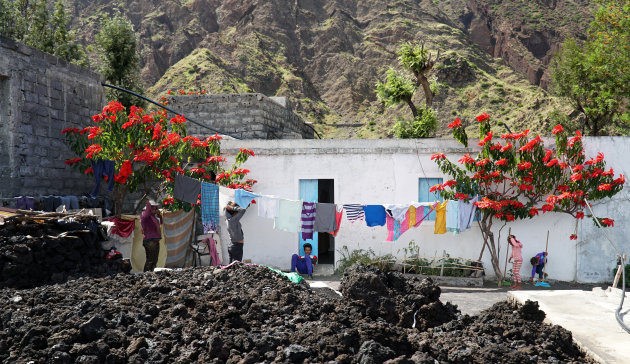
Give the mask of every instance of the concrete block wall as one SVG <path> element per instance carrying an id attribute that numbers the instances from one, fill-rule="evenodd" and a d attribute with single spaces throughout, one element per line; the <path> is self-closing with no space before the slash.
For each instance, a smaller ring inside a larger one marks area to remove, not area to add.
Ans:
<path id="1" fill-rule="evenodd" d="M 272 98 L 256 93 L 250 94 L 198 95 L 173 95 L 168 97 L 169 107 L 197 121 L 229 134 L 245 139 L 314 139 L 314 130 L 298 116 L 291 111 L 291 107 L 287 100 L 277 100 L 283 98 Z M 211 130 L 189 123 L 187 128 L 189 135 L 206 136 L 214 134 Z"/>
<path id="2" fill-rule="evenodd" d="M 92 179 L 65 165 L 63 161 L 76 156 L 64 143 L 63 129 L 74 127 L 82 128 L 91 124 L 91 116 L 99 112 L 105 104 L 104 90 L 100 83 L 101 77 L 96 73 L 7 38 L 0 37 L 0 179 L 0 198 L 4 199 L 19 195 L 37 196 L 51 194 L 67 194 L 78 195 L 89 191 L 93 185 Z"/>

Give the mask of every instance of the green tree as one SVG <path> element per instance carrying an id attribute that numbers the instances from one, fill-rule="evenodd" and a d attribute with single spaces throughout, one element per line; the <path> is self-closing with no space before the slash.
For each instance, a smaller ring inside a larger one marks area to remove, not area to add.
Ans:
<path id="1" fill-rule="evenodd" d="M 630 123 L 630 114 L 625 104 L 630 96 L 630 0 L 597 0 L 600 5 L 595 18 L 589 29 L 587 41 L 579 42 L 574 39 L 569 39 L 564 43 L 553 64 L 553 86 L 555 93 L 568 99 L 574 108 L 584 116 L 583 132 L 592 135 L 597 135 L 620 132 L 626 134 Z"/>
<path id="2" fill-rule="evenodd" d="M 65 8 L 63 0 L 59 0 L 55 3 L 54 12 L 51 21 L 51 35 L 54 45 L 53 54 L 61 58 L 71 61 L 77 61 L 78 65 L 87 66 L 87 60 L 82 49 L 78 44 L 74 42 L 75 36 L 74 32 L 68 30 L 68 26 L 69 20 Z"/>
<path id="3" fill-rule="evenodd" d="M 439 57 L 439 51 L 434 60 L 432 54 L 424 48 L 424 44 L 403 43 L 398 50 L 398 59 L 401 67 L 406 71 L 411 73 L 413 77 L 407 75 L 390 67 L 386 73 L 386 82 L 377 81 L 376 88 L 377 97 L 385 106 L 390 107 L 403 102 L 407 104 L 414 118 L 409 121 L 399 120 L 394 128 L 395 134 L 401 138 L 409 138 L 430 137 L 434 132 L 437 126 L 437 120 L 431 108 L 434 94 L 431 89 L 427 76 Z M 425 107 L 419 108 L 413 103 L 414 94 L 421 85 L 425 96 Z"/>
<path id="4" fill-rule="evenodd" d="M 139 93 L 143 93 L 143 87 L 140 80 L 140 72 L 139 57 L 137 51 L 137 39 L 136 34 L 130 21 L 117 13 L 114 17 L 105 19 L 101 31 L 97 34 L 96 39 L 99 50 L 99 57 L 101 62 L 100 71 L 106 81 L 120 87 Z M 142 100 L 132 95 L 115 90 L 107 90 L 107 96 L 109 100 L 119 100 L 127 109 L 132 105 L 139 106 L 143 104 Z"/>
<path id="5" fill-rule="evenodd" d="M 25 43 L 30 46 L 51 54 L 54 52 L 54 43 L 50 28 L 50 13 L 48 10 L 48 5 L 46 0 L 40 0 L 33 3 L 30 17 L 29 28 L 25 37 Z"/>

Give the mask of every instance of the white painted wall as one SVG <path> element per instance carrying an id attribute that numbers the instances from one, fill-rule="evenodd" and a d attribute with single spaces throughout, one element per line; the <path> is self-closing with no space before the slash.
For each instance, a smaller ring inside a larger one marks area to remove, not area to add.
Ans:
<path id="1" fill-rule="evenodd" d="M 334 179 L 335 203 L 388 204 L 418 201 L 418 178 L 444 177 L 429 157 L 437 151 L 445 153 L 449 159 L 455 162 L 467 151 L 453 140 L 445 139 L 420 140 L 225 140 L 222 145 L 223 151 L 229 158 L 241 148 L 250 148 L 257 154 L 243 165 L 252 171 L 250 176 L 260 182 L 253 188 L 256 193 L 274 195 L 289 199 L 299 199 L 299 179 Z M 524 245 L 523 251 L 524 263 L 520 274 L 527 279 L 531 272 L 530 257 L 545 249 L 546 232 L 550 230 L 548 272 L 551 278 L 565 281 L 598 282 L 610 280 L 615 260 L 614 250 L 602 238 L 602 231 L 595 228 L 590 220 L 580 223 L 577 230 L 579 238 L 576 242 L 568 239 L 576 230 L 576 221 L 569 216 L 557 213 L 549 213 L 536 218 L 512 223 L 504 228 L 501 234 L 502 243 L 501 262 L 505 263 L 505 249 L 508 227 Z M 425 222 L 418 228 L 409 230 L 396 242 L 385 242 L 387 227 L 367 227 L 363 222 L 349 223 L 344 216 L 339 233 L 335 240 L 335 260 L 340 259 L 339 249 L 345 245 L 350 249 L 372 249 L 378 254 L 392 254 L 401 258 L 411 239 L 420 245 L 422 256 L 440 255 L 444 249 L 452 257 L 478 259 L 482 246 L 481 235 L 477 226 L 458 235 L 450 233 L 439 235 L 433 234 L 434 222 Z M 298 234 L 274 230 L 272 220 L 258 217 L 256 205 L 253 205 L 242 220 L 245 237 L 244 259 L 250 259 L 255 263 L 286 269 L 290 268 L 290 255 L 297 252 Z M 626 146 L 627 138 L 617 137 L 585 138 L 589 157 L 597 151 L 605 152 L 609 166 L 626 175 L 630 170 L 630 146 Z M 630 245 L 625 239 L 628 235 L 628 222 L 630 218 L 628 195 L 624 192 L 623 196 L 595 208 L 609 211 L 609 217 L 616 219 L 616 227 L 607 231 L 629 253 Z M 487 251 L 482 258 L 488 276 L 494 276 Z M 226 258 L 228 244 L 223 245 Z M 501 227 L 496 225 L 495 237 Z M 224 235 L 221 241 L 228 241 Z"/>

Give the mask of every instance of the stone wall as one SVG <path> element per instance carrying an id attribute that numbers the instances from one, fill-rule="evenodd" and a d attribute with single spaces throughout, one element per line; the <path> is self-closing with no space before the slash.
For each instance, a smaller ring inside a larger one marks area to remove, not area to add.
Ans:
<path id="1" fill-rule="evenodd" d="M 291 107 L 286 98 L 271 98 L 258 93 L 248 94 L 202 95 L 168 96 L 169 107 L 197 121 L 213 128 L 243 139 L 314 139 L 314 129 L 291 111 Z M 189 123 L 188 130 L 190 135 L 205 136 L 215 134 L 211 130 Z"/>
<path id="2" fill-rule="evenodd" d="M 67 194 L 78 195 L 89 191 L 93 184 L 92 179 L 63 164 L 65 160 L 75 156 L 64 143 L 63 129 L 73 127 L 84 127 L 89 124 L 91 116 L 99 112 L 105 102 L 104 91 L 98 74 L 9 39 L 0 37 L 0 175 L 2 179 L 0 186 L 0 199 L 10 198 L 17 195 L 28 195 Z"/>

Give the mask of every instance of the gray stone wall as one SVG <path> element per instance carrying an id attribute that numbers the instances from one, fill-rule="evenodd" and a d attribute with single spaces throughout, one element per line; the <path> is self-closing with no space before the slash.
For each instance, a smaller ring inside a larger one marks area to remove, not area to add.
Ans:
<path id="1" fill-rule="evenodd" d="M 291 106 L 285 98 L 272 98 L 256 93 L 246 94 L 168 96 L 169 107 L 199 122 L 237 137 L 245 139 L 314 139 L 314 129 L 291 111 Z M 188 123 L 187 129 L 190 135 L 205 136 L 215 134 L 211 130 L 196 125 L 192 123 Z"/>
<path id="2" fill-rule="evenodd" d="M 0 179 L 0 199 L 11 198 L 18 195 L 40 196 L 50 194 L 79 195 L 89 191 L 93 185 L 93 180 L 65 165 L 63 161 L 76 156 L 65 144 L 61 131 L 66 128 L 76 127 L 83 128 L 91 123 L 91 116 L 99 112 L 105 104 L 104 91 L 98 74 L 9 39 L 0 37 Z"/>

